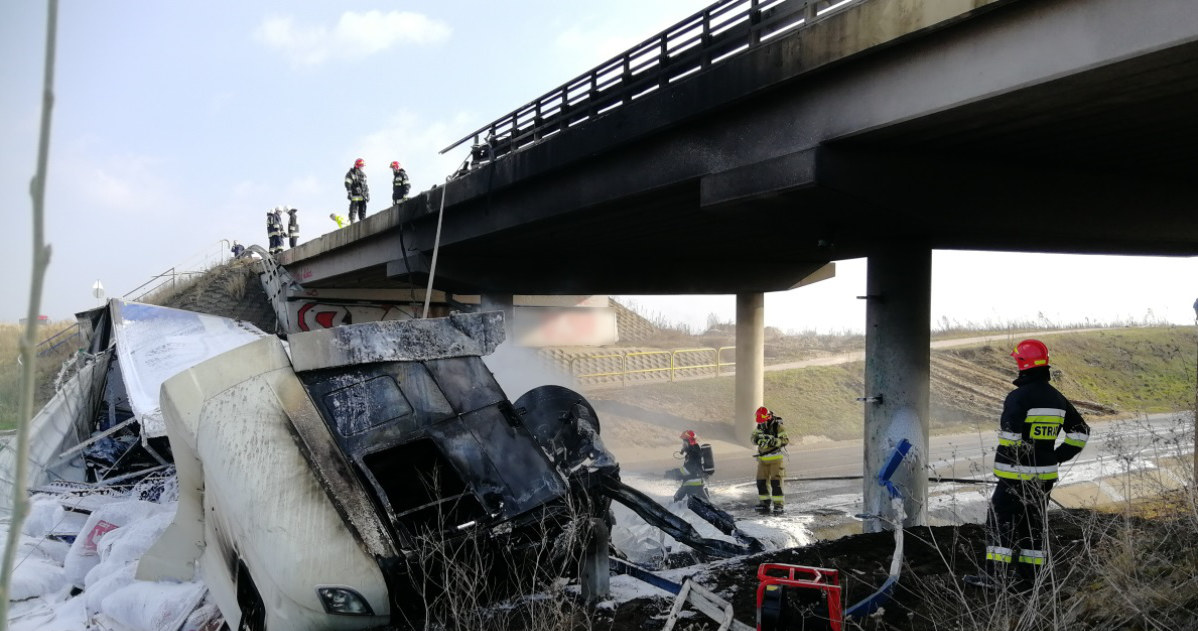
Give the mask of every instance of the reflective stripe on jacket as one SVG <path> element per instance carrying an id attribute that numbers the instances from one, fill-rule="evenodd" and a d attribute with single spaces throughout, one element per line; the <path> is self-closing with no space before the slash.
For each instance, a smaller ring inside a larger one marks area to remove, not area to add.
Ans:
<path id="1" fill-rule="evenodd" d="M 1058 479 L 1058 464 L 1069 460 L 1082 450 L 1089 438 L 1089 429 L 1084 420 L 1071 403 L 1049 383 L 1050 375 L 1048 367 L 1038 367 L 1023 371 L 1015 382 L 1017 388 L 1008 395 L 1005 401 L 998 434 L 999 443 L 995 456 L 994 473 L 998 478 L 1021 481 Z M 1058 446 L 1058 438 L 1065 438 Z"/>

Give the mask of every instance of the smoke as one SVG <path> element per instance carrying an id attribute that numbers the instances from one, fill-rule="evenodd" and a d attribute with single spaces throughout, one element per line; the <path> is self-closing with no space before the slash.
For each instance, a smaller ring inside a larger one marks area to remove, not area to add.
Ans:
<path id="1" fill-rule="evenodd" d="M 498 346 L 493 354 L 483 357 L 484 362 L 492 372 L 510 401 L 514 401 L 533 388 L 544 385 L 558 385 L 578 391 L 578 387 L 573 378 L 555 369 L 539 355 L 535 349 L 518 346 L 509 340 Z"/>

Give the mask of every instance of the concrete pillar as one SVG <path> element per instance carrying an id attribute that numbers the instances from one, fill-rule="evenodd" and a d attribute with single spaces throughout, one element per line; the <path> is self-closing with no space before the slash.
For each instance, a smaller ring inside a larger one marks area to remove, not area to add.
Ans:
<path id="1" fill-rule="evenodd" d="M 510 294 L 481 294 L 479 311 L 502 311 L 504 315 L 505 330 L 507 339 L 511 341 L 513 332 L 514 304 L 514 297 Z"/>
<path id="2" fill-rule="evenodd" d="M 864 438 L 864 513 L 893 518 L 889 495 L 876 479 L 898 443 L 905 437 L 913 447 L 906 461 L 891 480 L 904 495 L 905 526 L 923 525 L 926 516 L 928 432 L 931 271 L 931 249 L 919 245 L 873 253 L 868 260 L 867 283 Z M 876 532 L 890 527 L 878 520 L 866 520 L 865 532 Z"/>
<path id="3" fill-rule="evenodd" d="M 735 385 L 734 410 L 734 431 L 737 438 L 747 444 L 755 425 L 754 416 L 755 410 L 763 404 L 764 394 L 764 295 L 760 293 L 737 294 L 736 312 Z"/>

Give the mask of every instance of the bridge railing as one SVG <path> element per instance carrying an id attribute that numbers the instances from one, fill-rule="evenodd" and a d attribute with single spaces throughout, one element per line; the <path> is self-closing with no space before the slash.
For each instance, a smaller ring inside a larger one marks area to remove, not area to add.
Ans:
<path id="1" fill-rule="evenodd" d="M 731 57 L 757 47 L 784 33 L 799 29 L 828 14 L 866 0 L 723 0 L 714 4 L 493 122 L 472 132 L 440 152 L 445 153 L 467 142 L 472 142 L 473 167 L 504 156 L 645 96 L 673 82 L 703 71 Z"/>

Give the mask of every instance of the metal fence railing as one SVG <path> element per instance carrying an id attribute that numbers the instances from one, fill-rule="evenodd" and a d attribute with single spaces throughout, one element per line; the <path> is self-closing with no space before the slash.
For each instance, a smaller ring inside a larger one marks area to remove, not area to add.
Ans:
<path id="1" fill-rule="evenodd" d="M 60 348 L 65 345 L 73 342 L 78 343 L 82 337 L 80 325 L 77 321 L 76 323 L 43 340 L 37 345 L 36 350 L 37 357 L 43 357 L 52 354 Z"/>
<path id="2" fill-rule="evenodd" d="M 865 0 L 721 0 L 587 72 L 467 135 L 440 152 L 445 153 L 467 142 L 472 142 L 473 167 L 499 158 L 642 97 L 683 78 L 703 71 L 729 58 L 757 47 L 784 33 L 799 29 L 826 15 Z"/>
<path id="3" fill-rule="evenodd" d="M 191 256 L 187 261 L 168 268 L 162 272 L 153 276 L 141 285 L 122 295 L 122 299 L 137 302 L 150 295 L 161 290 L 176 287 L 180 283 L 205 274 L 212 268 L 222 264 L 231 258 L 230 244 L 228 240 L 222 239 Z"/>
<path id="4" fill-rule="evenodd" d="M 630 351 L 597 355 L 585 355 L 572 358 L 569 362 L 569 372 L 580 384 L 592 385 L 617 383 L 624 386 L 630 383 L 660 381 L 675 381 L 687 378 L 720 376 L 735 367 L 735 361 L 723 361 L 724 353 L 735 348 L 731 346 L 713 348 L 692 348 L 668 350 Z"/>

